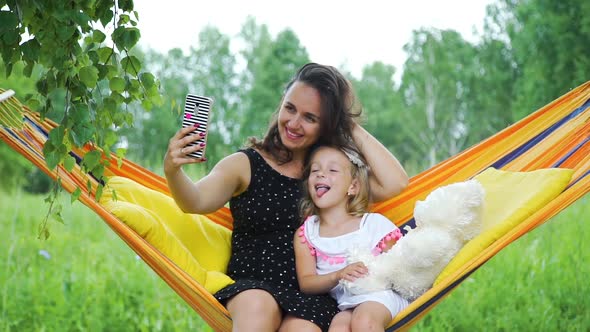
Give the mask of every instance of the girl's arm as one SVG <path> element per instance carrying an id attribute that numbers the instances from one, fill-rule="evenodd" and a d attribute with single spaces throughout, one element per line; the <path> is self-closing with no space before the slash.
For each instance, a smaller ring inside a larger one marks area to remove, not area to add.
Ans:
<path id="1" fill-rule="evenodd" d="M 365 275 L 368 271 L 364 264 L 360 263 L 354 263 L 340 270 L 323 275 L 318 275 L 316 268 L 316 257 L 312 256 L 307 245 L 301 243 L 301 238 L 296 234 L 294 238 L 294 246 L 296 262 L 296 269 L 298 281 L 301 291 L 308 294 L 322 294 L 328 292 L 338 284 L 341 279 L 352 281 Z"/>
<path id="2" fill-rule="evenodd" d="M 408 184 L 409 180 L 407 173 L 394 155 L 373 136 L 358 124 L 355 124 L 352 137 L 370 166 L 370 184 L 372 199 L 373 202 L 378 202 L 392 197 L 402 192 Z"/>

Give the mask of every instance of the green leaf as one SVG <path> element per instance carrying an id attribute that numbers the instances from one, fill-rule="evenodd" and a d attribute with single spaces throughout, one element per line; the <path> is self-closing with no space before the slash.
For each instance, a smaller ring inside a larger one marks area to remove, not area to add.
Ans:
<path id="1" fill-rule="evenodd" d="M 61 144 L 62 143 L 65 136 L 65 129 L 63 126 L 59 126 L 54 128 L 50 131 L 48 136 L 50 141 L 53 146 L 57 146 Z"/>
<path id="2" fill-rule="evenodd" d="M 118 7 L 122 10 L 126 12 L 128 12 L 132 11 L 134 6 L 133 4 L 133 0 L 118 0 Z"/>
<path id="3" fill-rule="evenodd" d="M 90 26 L 89 22 L 93 21 L 86 13 L 82 11 L 78 11 L 73 15 L 71 15 L 71 19 L 72 17 L 74 21 L 81 29 L 83 33 L 88 33 L 92 27 Z"/>
<path id="4" fill-rule="evenodd" d="M 45 227 L 41 229 L 41 235 L 40 233 L 39 238 L 45 240 L 49 239 L 50 235 L 49 229 L 46 227 Z"/>
<path id="5" fill-rule="evenodd" d="M 84 123 L 80 124 L 75 124 L 72 130 L 72 137 L 74 142 L 77 146 L 81 146 L 85 144 L 91 140 L 96 132 L 96 128 L 89 123 Z"/>
<path id="6" fill-rule="evenodd" d="M 76 164 L 76 162 L 75 158 L 70 155 L 67 155 L 64 159 L 64 165 L 65 169 L 69 172 L 71 172 Z"/>
<path id="7" fill-rule="evenodd" d="M 21 37 L 19 33 L 18 30 L 14 29 L 3 33 L 0 35 L 6 44 L 6 46 L 17 46 L 21 39 Z"/>
<path id="8" fill-rule="evenodd" d="M 38 60 L 41 46 L 40 46 L 39 42 L 35 39 L 31 39 L 27 41 L 20 45 L 23 56 L 23 59 L 29 61 L 33 62 Z"/>
<path id="9" fill-rule="evenodd" d="M 106 35 L 99 30 L 94 30 L 92 33 L 92 37 L 94 42 L 98 43 L 102 43 L 106 38 Z"/>
<path id="10" fill-rule="evenodd" d="M 144 108 L 146 110 L 151 110 L 153 106 L 152 102 L 148 99 L 143 99 L 141 102 L 142 108 Z"/>
<path id="11" fill-rule="evenodd" d="M 125 102 L 125 97 L 121 94 L 117 92 L 112 92 L 110 98 L 117 104 L 121 104 Z"/>
<path id="12" fill-rule="evenodd" d="M 52 152 L 44 153 L 46 163 L 49 169 L 50 170 L 54 170 L 58 164 L 60 159 L 59 153 L 56 151 L 50 151 Z"/>
<path id="13" fill-rule="evenodd" d="M 80 81 L 90 88 L 95 88 L 98 80 L 98 70 L 96 67 L 92 66 L 85 66 L 80 69 L 79 74 Z"/>
<path id="14" fill-rule="evenodd" d="M 129 15 L 125 14 L 123 14 L 119 16 L 118 26 L 119 25 L 123 25 L 127 24 L 130 20 L 130 19 Z"/>
<path id="15" fill-rule="evenodd" d="M 105 141 L 104 145 L 108 146 L 112 146 L 113 145 L 117 142 L 118 138 L 117 134 L 116 133 L 112 131 L 108 131 L 105 135 L 104 141 Z"/>
<path id="16" fill-rule="evenodd" d="M 30 78 L 32 74 L 35 64 L 35 62 L 31 61 L 32 62 L 27 62 L 27 63 L 24 69 L 23 68 L 23 73 L 25 76 Z"/>
<path id="17" fill-rule="evenodd" d="M 16 13 L 11 11 L 6 11 L 2 10 L 1 12 L 0 10 L 0 32 L 11 30 L 18 26 L 18 17 Z"/>
<path id="18" fill-rule="evenodd" d="M 118 105 L 117 104 L 112 98 L 108 97 L 103 100 L 104 105 L 104 109 L 108 112 L 114 112 L 117 108 Z"/>
<path id="19" fill-rule="evenodd" d="M 5 76 L 8 77 L 11 75 L 13 67 L 14 66 L 13 63 L 6 63 L 5 65 L 6 69 L 5 72 Z"/>
<path id="20" fill-rule="evenodd" d="M 92 174 L 98 179 L 102 179 L 104 174 L 105 168 L 105 166 L 101 164 L 100 164 L 92 170 Z"/>
<path id="21" fill-rule="evenodd" d="M 101 158 L 101 152 L 98 150 L 94 150 L 85 154 L 82 162 L 86 169 L 86 170 L 91 171 L 97 166 L 98 166 Z"/>
<path id="22" fill-rule="evenodd" d="M 139 41 L 140 37 L 140 31 L 134 27 L 130 27 L 118 26 L 113 33 L 112 38 L 115 44 L 119 50 L 128 50 L 132 48 Z"/>
<path id="23" fill-rule="evenodd" d="M 109 1 L 106 1 L 102 2 L 103 7 L 98 9 L 101 11 L 100 20 L 103 26 L 107 26 L 112 20 L 114 16 L 113 10 L 111 8 L 112 4 L 113 3 Z"/>
<path id="24" fill-rule="evenodd" d="M 148 72 L 144 72 L 140 74 L 140 80 L 146 89 L 149 89 L 154 86 L 155 80 L 155 79 L 154 75 Z"/>
<path id="25" fill-rule="evenodd" d="M 96 201 L 99 201 L 102 195 L 104 186 L 101 184 L 100 183 L 97 187 L 96 191 L 95 196 Z"/>
<path id="26" fill-rule="evenodd" d="M 127 56 L 121 60 L 121 64 L 125 71 L 134 73 L 138 73 L 141 69 L 141 63 L 137 57 L 133 56 Z"/>
<path id="27" fill-rule="evenodd" d="M 81 190 L 80 187 L 78 187 L 72 192 L 71 197 L 71 203 L 75 202 L 74 201 L 78 200 L 81 194 Z"/>
<path id="28" fill-rule="evenodd" d="M 89 108 L 87 104 L 83 102 L 77 102 L 72 105 L 74 106 L 69 114 L 74 124 L 77 124 L 86 123 L 90 121 L 90 115 Z"/>
<path id="29" fill-rule="evenodd" d="M 126 83 L 124 79 L 120 77 L 113 77 L 109 82 L 109 88 L 113 91 L 121 93 L 125 90 L 125 87 Z"/>
<path id="30" fill-rule="evenodd" d="M 107 73 L 106 78 L 110 79 L 117 76 L 119 74 L 118 67 L 114 65 L 106 65 Z"/>
<path id="31" fill-rule="evenodd" d="M 97 52 L 98 53 L 100 62 L 104 63 L 108 63 L 107 62 L 109 58 L 114 52 L 114 51 L 112 48 L 108 47 L 102 47 L 98 49 Z"/>
<path id="32" fill-rule="evenodd" d="M 117 148 L 115 153 L 116 153 L 117 156 L 121 158 L 124 158 L 127 152 L 127 149 L 125 148 Z"/>
<path id="33" fill-rule="evenodd" d="M 124 119 L 125 123 L 129 126 L 131 126 L 133 125 L 133 121 L 134 117 L 132 113 L 125 113 Z"/>
<path id="34" fill-rule="evenodd" d="M 38 99 L 34 98 L 31 98 L 27 100 L 27 104 L 30 109 L 36 111 L 37 111 L 41 104 L 41 103 Z"/>
<path id="35" fill-rule="evenodd" d="M 64 222 L 63 218 L 61 214 L 62 210 L 62 205 L 56 202 L 55 204 L 54 202 L 54 208 L 51 214 L 51 217 L 58 222 L 62 224 L 64 224 Z"/>
<path id="36" fill-rule="evenodd" d="M 115 126 L 120 127 L 124 123 L 125 119 L 125 113 L 119 112 L 117 113 L 115 113 L 112 117 L 112 121 Z"/>
<path id="37" fill-rule="evenodd" d="M 66 41 L 73 37 L 77 30 L 77 29 L 75 25 L 62 25 L 57 28 L 56 33 L 58 37 L 61 41 Z"/>

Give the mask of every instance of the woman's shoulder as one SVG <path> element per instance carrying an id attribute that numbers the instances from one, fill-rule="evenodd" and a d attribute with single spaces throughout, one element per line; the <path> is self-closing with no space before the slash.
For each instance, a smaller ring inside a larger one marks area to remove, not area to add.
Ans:
<path id="1" fill-rule="evenodd" d="M 250 154 L 246 149 L 244 150 L 239 150 L 227 156 L 220 160 L 219 164 L 230 164 L 236 166 L 235 162 L 236 163 L 240 166 L 244 163 L 248 162 L 250 158 Z"/>
<path id="2" fill-rule="evenodd" d="M 249 164 L 253 161 L 257 160 L 261 157 L 260 153 L 253 148 L 247 147 L 249 148 L 242 148 L 220 160 L 219 164 L 220 163 L 226 164 L 227 163 L 231 164 L 236 163 L 241 167 L 245 163 Z"/>
<path id="3" fill-rule="evenodd" d="M 263 153 L 257 149 L 253 147 L 246 147 L 240 149 L 231 155 L 230 156 L 238 155 L 245 159 L 246 161 L 246 159 L 250 161 L 250 163 L 256 163 L 260 162 L 265 161 Z"/>

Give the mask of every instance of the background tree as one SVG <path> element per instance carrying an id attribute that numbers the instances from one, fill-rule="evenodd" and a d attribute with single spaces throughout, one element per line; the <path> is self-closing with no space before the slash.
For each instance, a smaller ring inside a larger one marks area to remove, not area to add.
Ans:
<path id="1" fill-rule="evenodd" d="M 306 49 L 301 45 L 299 40 L 292 30 L 288 29 L 281 31 L 274 40 L 272 40 L 265 25 L 258 26 L 251 20 L 245 24 L 240 34 L 246 44 L 245 49 L 242 53 L 246 62 L 246 73 L 242 77 L 240 88 L 244 91 L 241 100 L 242 118 L 239 135 L 242 139 L 251 136 L 261 137 L 265 132 L 269 122 L 270 116 L 278 107 L 285 85 L 302 65 L 310 61 Z"/>
<path id="2" fill-rule="evenodd" d="M 406 146 L 408 155 L 415 160 L 426 159 L 429 167 L 433 165 L 439 161 L 462 150 L 465 146 L 467 132 L 471 129 L 465 119 L 469 110 L 465 98 L 470 88 L 468 79 L 466 75 L 473 66 L 473 61 L 476 51 L 474 47 L 463 39 L 457 32 L 432 29 L 422 29 L 413 33 L 412 40 L 404 48 L 408 55 L 400 89 L 406 106 L 404 115 L 401 119 L 408 141 Z"/>
<path id="3" fill-rule="evenodd" d="M 402 99 L 398 92 L 394 77 L 396 71 L 394 67 L 380 62 L 376 62 L 363 68 L 362 75 L 360 79 L 351 78 L 356 91 L 358 100 L 362 106 L 363 110 L 363 120 L 365 128 L 382 142 L 389 150 L 397 154 L 404 152 L 402 145 L 404 142 L 404 135 L 401 127 L 402 123 L 400 120 L 403 109 L 403 104 Z M 405 156 L 400 156 L 402 159 L 406 160 Z"/>
<path id="4" fill-rule="evenodd" d="M 586 14 L 590 9 L 590 2 L 582 0 L 570 0 L 562 1 L 540 0 L 523 1 L 511 0 L 502 0 L 494 4 L 490 16 L 497 21 L 508 38 L 511 49 L 517 69 L 514 96 L 514 117 L 519 120 L 531 111 L 539 108 L 587 80 L 590 69 L 590 59 L 587 55 L 590 51 L 590 18 Z"/>

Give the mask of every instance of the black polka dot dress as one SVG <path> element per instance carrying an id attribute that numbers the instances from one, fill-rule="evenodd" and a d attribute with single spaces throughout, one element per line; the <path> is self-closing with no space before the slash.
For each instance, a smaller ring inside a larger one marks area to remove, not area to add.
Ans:
<path id="1" fill-rule="evenodd" d="M 237 282 L 218 291 L 215 296 L 221 303 L 225 303 L 228 299 L 244 290 L 253 289 L 264 289 L 273 296 L 285 314 L 309 320 L 317 325 L 323 330 L 327 330 L 331 320 L 338 311 L 336 302 L 328 295 L 307 295 L 300 292 L 296 276 L 294 252 L 292 243 L 295 231 L 300 223 L 298 212 L 298 202 L 301 196 L 301 180 L 283 176 L 275 170 L 253 149 L 241 150 L 249 157 L 251 168 L 251 178 L 249 187 L 246 191 L 230 200 L 230 208 L 235 222 L 232 237 L 232 256 L 229 263 L 227 274 Z"/>

